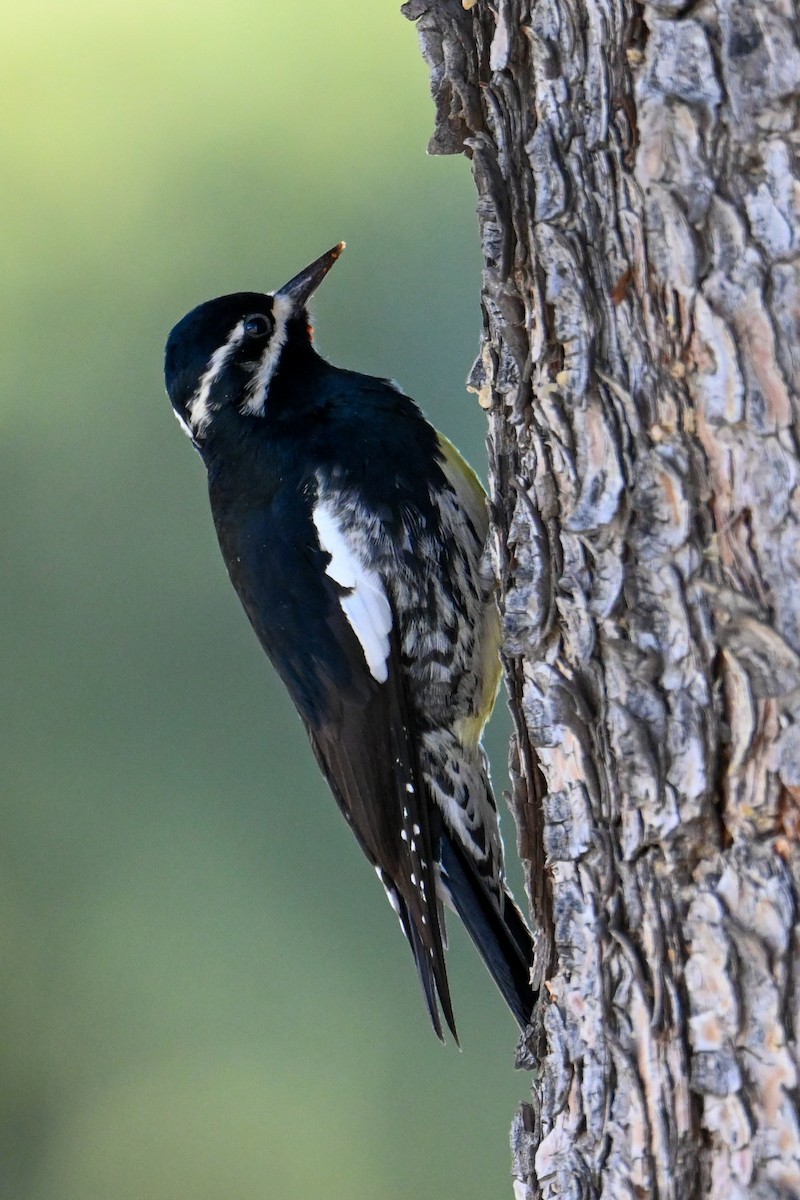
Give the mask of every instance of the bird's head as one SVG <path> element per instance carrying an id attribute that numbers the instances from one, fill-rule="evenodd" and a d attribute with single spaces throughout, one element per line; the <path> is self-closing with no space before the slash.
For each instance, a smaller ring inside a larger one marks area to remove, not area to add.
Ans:
<path id="1" fill-rule="evenodd" d="M 197 446 L 203 442 L 221 413 L 264 416 L 270 384 L 286 346 L 294 340 L 308 341 L 306 304 L 344 249 L 343 241 L 320 257 L 272 294 L 244 292 L 218 297 L 193 309 L 174 326 L 167 341 L 165 360 L 165 384 L 177 418 Z"/>

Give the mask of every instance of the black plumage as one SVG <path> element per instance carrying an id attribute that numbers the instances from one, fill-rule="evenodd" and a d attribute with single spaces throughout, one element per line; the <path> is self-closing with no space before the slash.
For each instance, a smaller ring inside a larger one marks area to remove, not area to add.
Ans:
<path id="1" fill-rule="evenodd" d="M 189 313 L 171 332 L 166 351 L 166 383 L 174 410 L 205 462 L 214 521 L 225 565 L 256 634 L 290 693 L 333 794 L 367 857 L 376 869 L 409 940 L 435 1031 L 441 1036 L 440 1010 L 456 1034 L 444 960 L 443 900 L 460 915 L 521 1027 L 525 1027 L 534 999 L 530 984 L 531 936 L 505 885 L 496 812 L 479 739 L 498 687 L 497 614 L 480 564 L 487 522 L 481 486 L 455 449 L 430 426 L 412 400 L 389 382 L 334 367 L 315 352 L 305 303 L 341 251 L 338 246 L 272 295 L 241 293 L 212 300 Z"/>

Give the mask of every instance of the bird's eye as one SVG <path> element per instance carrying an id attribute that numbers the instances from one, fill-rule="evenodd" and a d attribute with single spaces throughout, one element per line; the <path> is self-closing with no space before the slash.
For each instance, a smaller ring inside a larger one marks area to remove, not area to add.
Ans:
<path id="1" fill-rule="evenodd" d="M 268 336 L 271 330 L 271 326 L 268 318 L 261 314 L 257 314 L 248 317 L 244 323 L 244 335 L 249 339 L 262 339 Z"/>

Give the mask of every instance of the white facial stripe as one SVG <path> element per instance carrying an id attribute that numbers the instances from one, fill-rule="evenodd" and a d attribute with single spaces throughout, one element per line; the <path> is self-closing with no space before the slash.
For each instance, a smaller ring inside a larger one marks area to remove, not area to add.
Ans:
<path id="1" fill-rule="evenodd" d="M 173 408 L 173 412 L 175 417 L 183 431 L 191 440 L 194 440 L 194 436 L 190 427 L 181 415 Z"/>
<path id="2" fill-rule="evenodd" d="M 388 676 L 389 636 L 392 626 L 391 608 L 379 576 L 361 562 L 338 522 L 330 505 L 320 499 L 312 513 L 321 548 L 332 557 L 325 572 L 336 582 L 350 591 L 339 597 L 340 605 L 362 648 L 370 673 L 377 682 L 385 682 Z"/>
<path id="3" fill-rule="evenodd" d="M 248 390 L 248 398 L 241 411 L 262 417 L 265 413 L 270 382 L 277 367 L 281 352 L 286 342 L 288 322 L 293 312 L 293 304 L 289 299 L 275 295 L 273 303 L 273 316 L 275 323 L 275 328 L 260 362 L 256 373 Z"/>
<path id="4" fill-rule="evenodd" d="M 214 383 L 219 377 L 233 352 L 240 343 L 244 335 L 244 320 L 240 320 L 233 329 L 225 343 L 214 352 L 207 368 L 200 380 L 197 390 L 187 406 L 192 436 L 200 435 L 211 420 L 211 411 L 209 405 L 209 396 Z"/>

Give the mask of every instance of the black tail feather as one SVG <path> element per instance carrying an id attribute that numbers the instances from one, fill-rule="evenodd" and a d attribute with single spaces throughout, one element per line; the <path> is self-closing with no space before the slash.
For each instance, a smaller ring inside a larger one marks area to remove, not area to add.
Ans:
<path id="1" fill-rule="evenodd" d="M 501 913 L 472 866 L 468 857 L 456 838 L 443 831 L 441 838 L 441 864 L 444 882 L 449 892 L 452 903 L 512 1013 L 523 1031 L 527 1028 L 536 997 L 530 983 L 530 970 L 533 960 L 533 945 L 531 935 L 518 908 L 509 893 L 504 893 L 504 909 Z"/>
<path id="2" fill-rule="evenodd" d="M 435 1033 L 442 1043 L 445 1039 L 440 1018 L 440 1007 L 456 1044 L 460 1044 L 457 1034 L 446 972 L 443 965 L 439 971 L 429 955 L 403 900 L 398 896 L 401 923 L 409 941 L 428 1010 Z"/>

